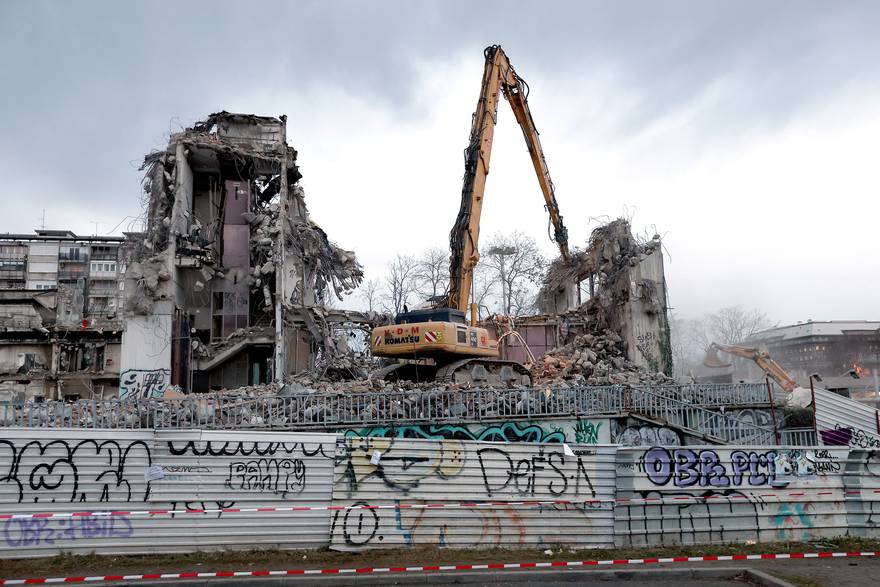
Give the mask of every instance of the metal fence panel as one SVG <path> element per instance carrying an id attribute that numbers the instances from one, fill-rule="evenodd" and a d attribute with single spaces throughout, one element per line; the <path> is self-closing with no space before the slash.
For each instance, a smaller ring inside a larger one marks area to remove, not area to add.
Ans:
<path id="1" fill-rule="evenodd" d="M 154 482 L 151 502 L 159 507 L 211 509 L 236 508 L 262 508 L 298 506 L 329 507 L 336 436 L 331 434 L 251 432 L 189 431 L 157 431 L 155 443 L 155 463 L 162 467 L 165 477 Z M 215 513 L 195 516 L 185 514 L 186 519 L 157 518 L 154 531 L 161 540 L 163 552 L 192 550 L 193 541 L 203 550 L 215 548 L 316 548 L 327 544 L 329 536 L 329 512 L 325 510 L 249 513 Z"/>
<path id="2" fill-rule="evenodd" d="M 616 509 L 615 530 L 618 547 L 741 542 L 806 541 L 817 538 L 845 535 L 847 530 L 847 509 L 843 476 L 849 451 L 845 449 L 774 447 L 748 447 L 691 446 L 678 448 L 622 449 L 618 452 L 618 498 L 633 500 L 631 504 L 621 503 Z"/>
<path id="3" fill-rule="evenodd" d="M 320 434 L 177 431 L 155 433 L 151 431 L 9 430 L 0 444 L 0 509 L 4 513 L 39 513 L 49 511 L 123 511 L 242 508 L 305 505 L 329 506 L 336 435 Z M 313 548 L 326 545 L 329 539 L 329 516 L 327 510 L 302 512 L 181 514 L 148 516 L 123 514 L 98 517 L 4 519 L 0 557 L 46 556 L 62 552 L 111 554 L 188 551 L 225 548 Z"/>
<path id="4" fill-rule="evenodd" d="M 847 520 L 847 533 L 851 535 L 873 538 L 880 535 L 880 450 L 862 450 L 850 450 L 845 469 L 845 478 L 848 519 Z"/>
<path id="5" fill-rule="evenodd" d="M 815 389 L 815 410 L 817 430 L 822 444 L 829 446 L 849 446 L 854 448 L 873 449 L 880 449 L 880 412 L 872 407 L 865 404 L 823 389 Z"/>
<path id="6" fill-rule="evenodd" d="M 150 500 L 151 483 L 143 476 L 152 463 L 152 431 L 118 433 L 114 431 L 29 429 L 25 430 L 6 430 L 0 442 L 0 511 L 5 513 L 64 512 L 96 509 L 118 511 L 145 507 Z M 143 531 L 150 521 L 117 514 L 109 517 L 2 519 L 3 538 L 0 547 L 0 557 L 46 556 L 65 551 L 85 553 L 92 552 L 119 552 L 147 547 L 151 540 Z"/>
<path id="7" fill-rule="evenodd" d="M 491 507 L 475 505 L 465 507 L 340 510 L 331 519 L 331 548 L 356 550 L 428 544 L 455 547 L 493 547 L 544 546 L 557 543 L 587 547 L 611 546 L 613 542 L 613 511 L 611 501 L 615 492 L 615 446 L 573 445 L 569 454 L 558 444 L 473 442 L 453 440 L 415 440 L 392 438 L 348 438 L 339 442 L 333 488 L 333 506 L 415 504 L 446 504 L 458 502 L 492 502 Z M 513 504 L 522 501 L 563 501 L 557 504 Z"/>

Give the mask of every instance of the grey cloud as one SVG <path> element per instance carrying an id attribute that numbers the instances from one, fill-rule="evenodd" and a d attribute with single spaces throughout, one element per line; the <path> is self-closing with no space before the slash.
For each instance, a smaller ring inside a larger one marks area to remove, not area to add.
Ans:
<path id="1" fill-rule="evenodd" d="M 720 79 L 733 79 L 735 85 L 703 119 L 707 133 L 779 123 L 846 87 L 878 83 L 880 9 L 875 2 L 540 2 L 159 2 L 153 3 L 8 1 L 0 4 L 0 118 L 0 177 L 15 175 L 40 195 L 44 206 L 74 198 L 122 216 L 131 212 L 138 176 L 132 162 L 164 142 L 163 135 L 175 120 L 185 125 L 210 111 L 238 104 L 251 88 L 264 87 L 269 91 L 335 86 L 404 118 L 425 116 L 412 101 L 417 62 L 477 54 L 487 43 L 502 42 L 524 74 L 533 70 L 558 81 L 556 87 L 541 90 L 566 92 L 567 80 L 611 67 L 637 100 L 621 119 L 618 132 L 626 134 L 688 103 Z M 33 202 L 9 202 L 13 194 L 3 194 L 12 209 L 28 210 L 26 221 L 4 220 L 9 230 L 28 230 Z"/>

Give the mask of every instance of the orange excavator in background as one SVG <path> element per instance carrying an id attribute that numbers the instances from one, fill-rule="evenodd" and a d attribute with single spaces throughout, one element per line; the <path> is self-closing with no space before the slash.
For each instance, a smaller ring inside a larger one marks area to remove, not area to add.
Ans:
<path id="1" fill-rule="evenodd" d="M 397 359 L 396 363 L 387 366 L 372 374 L 373 378 L 482 383 L 493 385 L 531 384 L 530 372 L 521 364 L 500 359 L 499 346 L 494 334 L 477 325 L 478 308 L 473 298 L 473 276 L 479 257 L 478 246 L 481 214 L 499 101 L 502 94 L 507 99 L 522 130 L 554 230 L 553 238 L 565 260 L 570 260 L 567 231 L 562 219 L 537 131 L 528 106 L 528 85 L 517 74 L 500 46 L 494 45 L 485 49 L 485 63 L 480 96 L 473 118 L 468 146 L 465 151 L 465 169 L 459 214 L 450 233 L 450 279 L 447 294 L 430 309 L 405 312 L 396 315 L 395 324 L 372 329 L 371 349 L 374 356 Z M 470 310 L 469 323 L 464 317 Z"/>
<path id="2" fill-rule="evenodd" d="M 799 387 L 794 379 L 790 377 L 780 365 L 770 358 L 769 353 L 760 349 L 734 345 L 726 345 L 713 342 L 707 350 L 703 363 L 706 367 L 715 368 L 729 367 L 731 363 L 724 363 L 718 356 L 719 351 L 754 361 L 766 374 L 780 385 L 785 391 L 790 392 Z"/>

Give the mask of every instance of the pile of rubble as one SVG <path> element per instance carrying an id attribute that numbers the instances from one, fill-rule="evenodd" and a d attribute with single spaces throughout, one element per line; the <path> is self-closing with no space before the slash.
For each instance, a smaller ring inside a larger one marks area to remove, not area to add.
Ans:
<path id="1" fill-rule="evenodd" d="M 589 385 L 638 384 L 647 383 L 660 384 L 673 382 L 671 378 L 662 373 L 656 373 L 644 370 L 627 359 L 622 347 L 622 339 L 618 334 L 607 329 L 598 334 L 588 333 L 576 336 L 572 342 L 563 346 L 550 350 L 531 367 L 532 376 L 535 383 L 561 382 L 565 380 Z"/>
<path id="2" fill-rule="evenodd" d="M 619 410 L 627 392 L 625 387 L 581 387 L 564 384 L 527 389 L 499 389 L 465 390 L 432 384 L 396 384 L 376 382 L 350 382 L 344 385 L 316 383 L 314 388 L 297 383 L 245 387 L 216 394 L 194 394 L 176 398 L 130 401 L 29 402 L 13 405 L 0 405 L 0 426 L 62 427 L 85 428 L 179 428 L 230 429 L 267 428 L 291 430 L 302 429 L 332 429 L 340 426 L 373 423 L 471 421 L 558 414 L 574 410 L 584 413 L 611 413 Z M 365 393 L 356 393 L 361 386 L 365 386 Z M 339 389 L 349 389 L 352 393 L 341 393 Z"/>
<path id="3" fill-rule="evenodd" d="M 605 312 L 628 297 L 630 284 L 626 278 L 626 269 L 638 265 L 641 259 L 660 250 L 661 240 L 659 235 L 655 235 L 649 240 L 643 242 L 632 234 L 630 223 L 624 219 L 618 219 L 593 229 L 586 249 L 573 251 L 569 262 L 560 257 L 553 261 L 548 269 L 538 299 L 543 301 L 545 311 L 553 311 L 549 307 L 557 292 L 581 281 L 589 281 L 590 298 L 582 305 L 601 321 Z"/>

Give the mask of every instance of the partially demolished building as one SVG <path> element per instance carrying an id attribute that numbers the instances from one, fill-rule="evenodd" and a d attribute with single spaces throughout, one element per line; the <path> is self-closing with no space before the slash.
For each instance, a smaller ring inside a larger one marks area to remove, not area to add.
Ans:
<path id="1" fill-rule="evenodd" d="M 66 399 L 90 398 L 116 394 L 119 380 L 120 341 L 122 326 L 120 277 L 124 263 L 124 237 L 82 236 L 67 230 L 38 229 L 34 234 L 0 234 L 0 401 L 17 401 L 25 398 Z"/>
<path id="2" fill-rule="evenodd" d="M 619 219 L 594 229 L 585 250 L 575 250 L 570 263 L 558 258 L 550 267 L 539 295 L 542 314 L 518 319 L 515 326 L 533 354 L 539 358 L 537 369 L 532 369 L 536 378 L 569 378 L 580 374 L 590 384 L 633 383 L 646 374 L 672 375 L 672 359 L 667 308 L 667 297 L 660 236 L 642 241 L 635 237 L 627 220 Z M 528 361 L 526 350 L 516 338 L 507 339 L 505 354 L 509 358 L 523 362 Z"/>
<path id="3" fill-rule="evenodd" d="M 125 274 L 125 326 L 122 349 L 120 397 L 160 397 L 171 387 L 198 392 L 278 381 L 291 374 L 309 370 L 332 370 L 347 351 L 336 332 L 340 326 L 366 322 L 364 315 L 327 308 L 329 297 L 351 291 L 362 281 L 362 268 L 352 252 L 336 247 L 309 217 L 296 163 L 297 152 L 286 143 L 286 117 L 269 117 L 219 112 L 170 137 L 167 149 L 146 155 L 143 167 L 148 218 L 144 238 L 133 245 L 135 252 Z"/>

